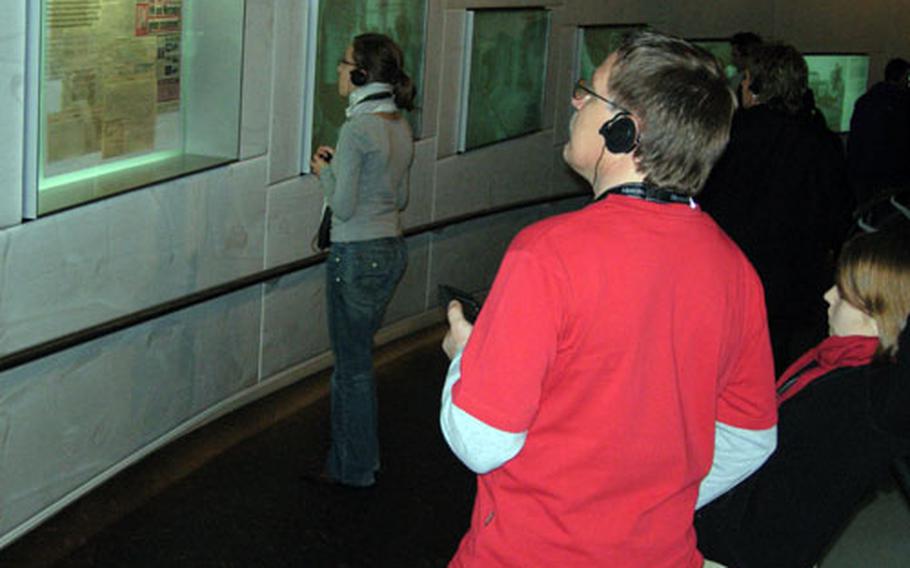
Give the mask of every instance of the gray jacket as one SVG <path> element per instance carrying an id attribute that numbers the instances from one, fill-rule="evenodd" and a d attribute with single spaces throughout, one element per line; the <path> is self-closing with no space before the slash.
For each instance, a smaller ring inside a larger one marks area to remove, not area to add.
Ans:
<path id="1" fill-rule="evenodd" d="M 323 169 L 320 179 L 322 190 L 327 202 L 333 211 L 331 237 L 332 242 L 352 242 L 402 235 L 399 213 L 407 204 L 409 188 L 409 169 L 413 159 L 414 149 L 411 127 L 405 118 L 390 119 L 378 114 L 360 114 L 352 117 L 343 124 L 331 165 Z"/>

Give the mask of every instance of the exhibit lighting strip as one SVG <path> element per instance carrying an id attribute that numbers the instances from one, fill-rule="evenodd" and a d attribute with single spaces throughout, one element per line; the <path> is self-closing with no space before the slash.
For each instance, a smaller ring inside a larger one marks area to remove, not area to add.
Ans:
<path id="1" fill-rule="evenodd" d="M 474 11 L 469 10 L 465 13 L 462 32 L 463 34 L 464 55 L 462 60 L 461 79 L 461 89 L 459 94 L 458 119 L 458 139 L 457 152 L 466 152 L 467 140 L 468 119 L 472 57 L 474 26 Z"/>
<path id="2" fill-rule="evenodd" d="M 305 61 L 305 69 L 302 78 L 303 83 L 311 82 L 315 84 L 317 71 L 318 23 L 320 4 L 319 0 L 314 0 L 309 3 L 306 13 L 306 28 Z M 301 160 L 302 170 L 306 173 L 311 173 L 309 166 L 310 158 L 314 150 L 312 146 L 314 113 L 316 93 L 316 88 L 309 89 L 303 89 L 304 95 L 304 107 L 301 146 Z"/>
<path id="3" fill-rule="evenodd" d="M 42 179 L 38 190 L 44 190 L 103 176 L 129 169 L 150 165 L 165 160 L 181 156 L 182 152 L 178 150 L 167 150 L 105 164 L 71 173 L 58 175 Z"/>

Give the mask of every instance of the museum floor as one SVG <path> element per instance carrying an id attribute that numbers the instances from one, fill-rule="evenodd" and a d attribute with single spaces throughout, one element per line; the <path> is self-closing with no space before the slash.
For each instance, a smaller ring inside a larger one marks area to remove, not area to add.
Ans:
<path id="1" fill-rule="evenodd" d="M 474 487 L 473 477 L 452 455 L 441 438 L 436 421 L 440 389 L 447 361 L 439 346 L 443 328 L 436 328 L 388 345 L 377 355 L 383 470 L 378 484 L 370 490 L 345 490 L 310 484 L 301 476 L 319 471 L 327 443 L 328 401 L 325 395 L 328 373 L 322 373 L 268 397 L 203 428 L 138 463 L 77 502 L 0 553 L 0 567 L 114 567 L 360 567 L 364 566 L 425 567 L 445 566 L 467 526 Z M 899 490 L 885 492 L 861 512 L 823 562 L 822 568 L 910 566 L 910 509 Z"/>

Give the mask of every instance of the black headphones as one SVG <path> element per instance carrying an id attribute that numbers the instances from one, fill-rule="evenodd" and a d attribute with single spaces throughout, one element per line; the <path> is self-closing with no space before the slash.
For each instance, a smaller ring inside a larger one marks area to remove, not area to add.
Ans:
<path id="1" fill-rule="evenodd" d="M 638 144 L 638 136 L 637 127 L 629 112 L 625 111 L 620 111 L 612 118 L 601 126 L 599 132 L 604 139 L 605 146 L 612 154 L 624 154 L 633 151 Z"/>
<path id="2" fill-rule="evenodd" d="M 356 68 L 350 71 L 350 80 L 353 85 L 358 87 L 366 85 L 368 82 L 368 77 L 367 73 L 364 69 Z"/>

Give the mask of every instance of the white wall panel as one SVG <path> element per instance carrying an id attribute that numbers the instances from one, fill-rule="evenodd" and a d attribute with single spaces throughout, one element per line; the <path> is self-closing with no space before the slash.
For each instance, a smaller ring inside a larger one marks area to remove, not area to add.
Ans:
<path id="1" fill-rule="evenodd" d="M 255 382 L 260 310 L 260 291 L 254 288 L 109 336 L 0 375 L 0 536 L 69 495 L 104 478 L 111 466 L 148 451 L 152 443 L 206 409 Z"/>
<path id="2" fill-rule="evenodd" d="M 3 298 L 0 321 L 0 355 L 77 330 L 262 269 L 265 210 L 265 160 L 259 159 L 201 173 L 148 189 L 131 192 L 0 232 L 0 292 Z"/>
<path id="3" fill-rule="evenodd" d="M 271 118 L 269 152 L 269 182 L 274 183 L 299 175 L 301 171 L 300 152 L 303 105 L 304 34 L 307 14 L 306 3 L 299 0 L 274 0 L 274 49 L 272 55 L 272 81 L 268 88 L 259 91 L 262 96 L 271 96 Z"/>
<path id="4" fill-rule="evenodd" d="M 240 159 L 246 159 L 265 154 L 268 148 L 271 104 L 271 98 L 262 94 L 261 86 L 271 84 L 272 80 L 272 61 L 274 45 L 274 0 L 246 0 L 245 35 L 243 65 L 243 77 L 240 152 Z"/>
<path id="5" fill-rule="evenodd" d="M 436 138 L 418 141 L 415 145 L 415 155 L 410 177 L 409 199 L 407 206 L 402 215 L 402 225 L 406 228 L 414 227 L 432 221 L 433 194 L 436 183 Z"/>
<path id="6" fill-rule="evenodd" d="M 386 324 L 401 320 L 411 316 L 416 316 L 435 304 L 435 290 L 429 290 L 430 301 L 427 305 L 428 289 L 427 291 L 430 235 L 423 234 L 408 239 L 408 265 L 405 273 L 387 309 L 384 320 Z"/>
<path id="7" fill-rule="evenodd" d="M 22 173 L 24 154 L 23 142 L 25 109 L 24 100 L 25 78 L 25 56 L 26 34 L 25 16 L 26 10 L 24 2 L 8 2 L 3 9 L 3 32 L 0 36 L 0 131 L 2 135 L 0 139 L 0 228 L 20 223 L 22 218 Z"/>
<path id="8" fill-rule="evenodd" d="M 516 202 L 550 194 L 547 181 L 552 163 L 552 131 L 544 131 L 441 159 L 437 162 L 434 211 L 434 221 L 511 202 Z"/>
<path id="9" fill-rule="evenodd" d="M 325 307 L 325 272 L 323 263 L 312 268 L 272 281 L 265 285 L 261 377 L 268 377 L 307 360 L 329 349 Z"/>
<path id="10" fill-rule="evenodd" d="M 323 198 L 318 185 L 318 180 L 313 176 L 298 176 L 270 187 L 268 193 L 266 267 L 273 267 L 317 253 L 312 248 L 313 238 L 317 231 L 321 220 Z"/>

